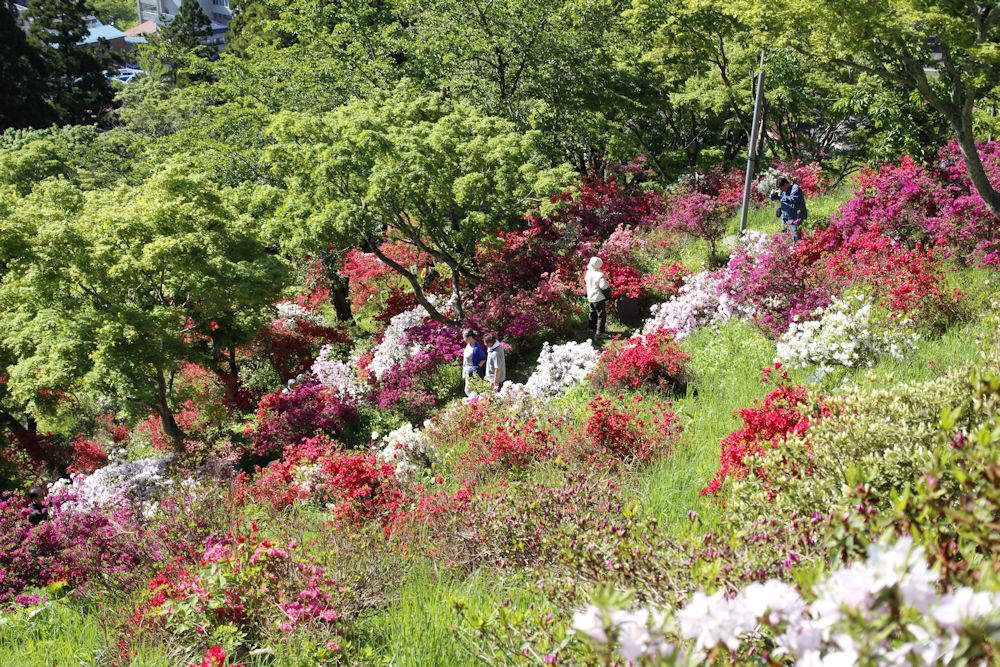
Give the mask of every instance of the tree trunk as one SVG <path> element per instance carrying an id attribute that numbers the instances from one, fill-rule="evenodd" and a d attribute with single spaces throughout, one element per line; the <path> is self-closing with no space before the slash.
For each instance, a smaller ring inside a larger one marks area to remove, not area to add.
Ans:
<path id="1" fill-rule="evenodd" d="M 958 142 L 972 182 L 977 192 L 986 204 L 994 218 L 1000 219 L 1000 194 L 990 181 L 984 169 L 972 129 L 971 109 L 961 113 L 961 117 L 952 119 L 952 125 L 956 132 Z"/>
<path id="2" fill-rule="evenodd" d="M 464 321 L 464 310 L 462 300 L 459 271 L 456 267 L 452 267 L 452 301 L 454 304 L 456 314 L 459 321 Z"/>
<path id="3" fill-rule="evenodd" d="M 349 278 L 338 274 L 330 276 L 331 301 L 334 308 L 337 320 L 341 322 L 349 322 L 353 321 L 353 315 L 349 292 Z"/>
<path id="4" fill-rule="evenodd" d="M 158 369 L 156 378 L 157 386 L 157 403 L 155 407 L 157 413 L 161 420 L 162 426 L 164 433 L 175 445 L 179 446 L 183 444 L 185 435 L 177 423 L 169 407 L 167 399 L 167 384 L 162 369 Z"/>
<path id="5" fill-rule="evenodd" d="M 398 263 L 393 260 L 383 253 L 377 243 L 370 239 L 367 240 L 374 254 L 384 263 L 399 274 L 404 277 L 411 286 L 415 297 L 417 301 L 428 313 L 433 320 L 444 324 L 453 325 L 458 323 L 442 315 L 431 302 L 427 299 L 419 280 L 414 274 Z"/>

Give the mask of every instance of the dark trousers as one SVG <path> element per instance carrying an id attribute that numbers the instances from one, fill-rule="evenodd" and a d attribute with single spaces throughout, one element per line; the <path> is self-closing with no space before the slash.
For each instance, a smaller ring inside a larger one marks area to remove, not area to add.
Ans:
<path id="1" fill-rule="evenodd" d="M 589 330 L 598 335 L 603 335 L 606 329 L 607 311 L 607 300 L 602 300 L 598 302 L 589 304 Z"/>

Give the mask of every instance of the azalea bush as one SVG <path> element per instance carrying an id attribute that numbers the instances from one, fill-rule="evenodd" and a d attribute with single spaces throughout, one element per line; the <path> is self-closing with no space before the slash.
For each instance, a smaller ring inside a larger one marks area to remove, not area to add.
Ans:
<path id="1" fill-rule="evenodd" d="M 621 341 L 617 341 L 605 349 L 598 364 L 591 374 L 592 383 L 598 388 L 611 389 L 637 389 L 641 387 L 668 392 L 683 392 L 687 382 L 687 372 L 685 366 L 690 357 L 677 346 L 673 330 L 659 329 Z"/>
<path id="2" fill-rule="evenodd" d="M 597 364 L 600 357 L 590 340 L 582 343 L 569 342 L 555 345 L 544 343 L 535 369 L 524 385 L 508 383 L 502 390 L 500 395 L 515 398 L 522 393 L 537 397 L 553 396 L 561 394 L 575 384 L 584 381 Z"/>
<path id="3" fill-rule="evenodd" d="M 812 274 L 809 261 L 798 244 L 792 245 L 786 235 L 775 235 L 768 240 L 767 245 L 760 249 L 754 244 L 739 246 L 724 270 L 720 272 L 719 289 L 730 299 L 733 312 L 752 320 L 764 330 L 776 337 L 786 330 L 791 322 L 798 317 L 803 318 L 813 311 L 828 304 L 831 297 L 828 290 Z"/>
<path id="4" fill-rule="evenodd" d="M 726 220 L 725 213 L 714 196 L 695 191 L 686 191 L 682 189 L 672 196 L 667 205 L 668 210 L 662 223 L 667 230 L 684 234 L 693 238 L 703 240 L 708 244 L 710 261 L 717 257 L 717 244 L 726 233 Z"/>
<path id="5" fill-rule="evenodd" d="M 776 388 L 771 391 L 755 407 L 740 409 L 739 414 L 744 426 L 725 437 L 721 444 L 720 467 L 711 482 L 701 491 L 702 495 L 717 493 L 728 478 L 743 478 L 749 470 L 747 460 L 781 446 L 790 435 L 800 435 L 808 431 L 812 423 L 809 418 L 810 406 L 810 395 L 807 387 L 789 382 L 787 372 L 782 369 L 779 362 L 763 371 L 763 382 L 775 382 Z M 757 470 L 758 481 L 767 487 L 768 483 L 766 468 Z"/>
<path id="6" fill-rule="evenodd" d="M 804 395 L 791 412 L 783 405 L 776 426 L 790 425 L 780 437 L 780 446 L 773 448 L 765 441 L 754 456 L 742 458 L 744 477 L 732 481 L 727 500 L 736 517 L 749 521 L 779 511 L 807 513 L 841 512 L 854 503 L 844 492 L 863 482 L 880 501 L 877 507 L 886 508 L 891 491 L 903 488 L 917 478 L 936 441 L 941 412 L 961 404 L 966 383 L 964 372 L 953 372 L 929 381 L 896 383 L 891 388 L 879 389 L 852 388 L 823 398 L 819 405 L 808 407 L 813 401 Z"/>
<path id="7" fill-rule="evenodd" d="M 53 500 L 57 501 L 62 511 L 68 512 L 110 508 L 126 506 L 132 508 L 141 514 L 155 512 L 157 501 L 173 489 L 174 481 L 168 474 L 168 465 L 174 456 L 169 455 L 132 461 L 118 460 L 95 470 L 90 474 L 76 473 L 67 478 L 60 479 L 49 486 L 49 493 Z"/>
<path id="8" fill-rule="evenodd" d="M 326 574 L 325 569 L 300 554 L 299 544 L 265 538 L 253 522 L 236 526 L 224 535 L 210 537 L 199 559 L 192 563 L 170 564 L 149 581 L 145 595 L 137 605 L 129 621 L 131 633 L 140 629 L 186 639 L 193 635 L 206 645 L 220 645 L 232 652 L 246 653 L 268 642 L 273 633 L 288 635 L 317 627 L 333 633 L 340 616 L 339 607 L 347 592 L 341 585 Z"/>
<path id="9" fill-rule="evenodd" d="M 777 358 L 791 368 L 802 367 L 812 364 L 817 366 L 821 377 L 837 366 L 852 368 L 872 366 L 882 357 L 901 359 L 911 352 L 917 340 L 917 334 L 908 330 L 906 319 L 888 323 L 880 319 L 872 304 L 862 294 L 834 300 L 828 307 L 815 310 L 807 320 L 791 323 L 788 329 L 777 342 Z"/>
<path id="10" fill-rule="evenodd" d="M 775 580 L 752 584 L 729 597 L 724 590 L 711 595 L 699 592 L 674 615 L 660 608 L 626 607 L 627 599 L 604 598 L 575 614 L 572 626 L 610 658 L 620 657 L 627 661 L 666 665 L 723 664 L 763 653 L 780 662 L 803 664 L 854 664 L 865 658 L 877 664 L 931 665 L 976 663 L 996 654 L 998 643 L 993 630 L 1000 615 L 1000 593 L 963 587 L 942 594 L 937 587 L 938 574 L 928 567 L 924 550 L 907 537 L 890 544 L 871 545 L 865 560 L 846 564 L 815 584 L 805 595 L 788 583 Z M 688 641 L 684 643 L 668 641 L 675 635 Z"/>
<path id="11" fill-rule="evenodd" d="M 651 315 L 644 325 L 644 332 L 649 333 L 659 330 L 672 330 L 677 340 L 682 340 L 698 329 L 723 321 L 732 315 L 728 305 L 728 298 L 721 290 L 719 273 L 704 271 L 686 277 L 676 296 L 664 303 L 651 307 Z"/>
<path id="12" fill-rule="evenodd" d="M 341 394 L 329 389 L 314 379 L 310 379 L 295 385 L 289 390 L 279 391 L 265 396 L 258 406 L 255 427 L 248 426 L 248 432 L 252 439 L 252 455 L 262 458 L 273 458 L 279 455 L 286 446 L 317 435 L 336 437 L 345 436 L 359 421 L 359 414 L 356 406 Z"/>
<path id="13" fill-rule="evenodd" d="M 345 523 L 360 523 L 385 518 L 401 497 L 393 466 L 379 461 L 374 455 L 363 453 L 350 453 L 340 450 L 337 444 L 323 437 L 316 437 L 286 448 L 284 456 L 261 470 L 253 483 L 245 473 L 239 480 L 239 495 L 265 502 L 278 509 L 303 501 L 328 505 L 337 519 Z"/>

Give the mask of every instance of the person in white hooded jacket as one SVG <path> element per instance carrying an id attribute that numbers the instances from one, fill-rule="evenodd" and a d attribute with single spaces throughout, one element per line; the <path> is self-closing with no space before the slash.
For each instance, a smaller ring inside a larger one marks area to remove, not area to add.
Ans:
<path id="1" fill-rule="evenodd" d="M 600 270 L 604 262 L 598 257 L 591 257 L 585 276 L 586 291 L 589 304 L 589 329 L 597 338 L 605 334 L 607 315 L 607 290 L 611 289 L 605 274 Z"/>

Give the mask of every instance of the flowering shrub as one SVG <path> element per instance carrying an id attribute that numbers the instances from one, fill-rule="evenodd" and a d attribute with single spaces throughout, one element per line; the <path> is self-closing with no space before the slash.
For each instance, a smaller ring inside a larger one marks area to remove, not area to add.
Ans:
<path id="1" fill-rule="evenodd" d="M 683 262 L 676 261 L 660 264 L 655 270 L 642 275 L 642 290 L 662 300 L 666 300 L 677 295 L 686 277 L 690 274 Z"/>
<path id="2" fill-rule="evenodd" d="M 173 456 L 169 454 L 163 457 L 114 462 L 96 470 L 88 476 L 80 473 L 71 475 L 70 479 L 61 479 L 50 485 L 49 492 L 59 503 L 63 512 L 85 511 L 122 506 L 130 506 L 140 513 L 148 514 L 155 510 L 157 501 L 172 489 L 174 482 L 167 475 L 167 467 Z"/>
<path id="3" fill-rule="evenodd" d="M 469 451 L 460 456 L 460 471 L 481 476 L 487 470 L 492 471 L 498 469 L 504 471 L 519 469 L 552 456 L 556 450 L 556 443 L 548 430 L 540 426 L 537 419 L 533 417 L 523 422 L 514 416 L 507 419 L 494 429 L 486 429 L 480 441 L 471 442 Z"/>
<path id="4" fill-rule="evenodd" d="M 787 373 L 781 369 L 780 363 L 776 363 L 773 368 L 764 368 L 764 382 L 776 379 L 777 387 L 765 396 L 756 407 L 740 409 L 739 415 L 743 422 L 743 427 L 725 437 L 721 444 L 720 467 L 712 481 L 701 491 L 701 495 L 714 494 L 721 488 L 725 480 L 730 477 L 742 478 L 748 471 L 746 460 L 778 446 L 790 435 L 800 435 L 810 428 L 810 421 L 804 409 L 809 403 L 809 393 L 805 386 L 789 384 Z M 763 470 L 758 472 L 758 477 L 765 477 Z"/>
<path id="5" fill-rule="evenodd" d="M 368 389 L 358 377 L 354 366 L 336 358 L 332 346 L 323 346 L 313 365 L 311 371 L 323 385 L 343 397 L 358 402 L 366 396 Z"/>
<path id="6" fill-rule="evenodd" d="M 381 441 L 376 457 L 379 462 L 393 466 L 395 477 L 401 481 L 407 481 L 413 478 L 420 468 L 430 468 L 434 458 L 434 446 L 425 434 L 407 423 L 386 435 Z"/>
<path id="7" fill-rule="evenodd" d="M 726 233 L 726 222 L 723 211 L 714 197 L 695 191 L 687 191 L 682 189 L 672 197 L 668 203 L 668 212 L 663 221 L 663 226 L 668 230 L 685 234 L 693 238 L 704 240 L 709 244 L 710 259 L 717 257 L 717 243 Z"/>
<path id="8" fill-rule="evenodd" d="M 267 360 L 282 382 L 308 372 L 322 346 L 327 345 L 347 346 L 352 341 L 343 330 L 324 324 L 318 324 L 315 317 L 295 319 L 277 319 L 273 321 L 259 333 L 256 343 L 260 356 Z M 301 307 L 290 303 L 298 311 Z"/>
<path id="9" fill-rule="evenodd" d="M 399 500 L 401 493 L 396 482 L 393 466 L 379 462 L 375 456 L 366 454 L 351 454 L 340 451 L 335 444 L 324 438 L 314 438 L 286 448 L 283 458 L 270 464 L 262 470 L 254 483 L 248 486 L 248 476 L 242 475 L 239 481 L 242 488 L 239 493 L 267 502 L 278 509 L 300 501 L 308 500 L 331 505 L 339 519 L 347 523 L 359 523 L 384 518 Z"/>
<path id="10" fill-rule="evenodd" d="M 71 444 L 72 452 L 69 470 L 72 473 L 90 474 L 108 462 L 108 456 L 101 444 L 92 440 L 81 439 L 73 440 Z"/>
<path id="11" fill-rule="evenodd" d="M 896 323 L 897 328 L 889 329 L 873 321 L 873 306 L 863 297 L 858 296 L 834 300 L 830 306 L 816 310 L 811 315 L 812 319 L 801 322 L 793 322 L 777 343 L 777 357 L 792 368 L 816 364 L 821 375 L 828 373 L 835 366 L 843 366 L 851 368 L 874 365 L 878 358 L 884 356 L 901 359 L 912 349 L 916 340 L 916 334 L 907 334 L 904 328 L 907 323 L 902 321 Z"/>
<path id="12" fill-rule="evenodd" d="M 574 629 L 599 647 L 625 659 L 666 665 L 697 664 L 725 655 L 748 658 L 760 652 L 763 641 L 765 654 L 794 659 L 800 664 L 856 664 L 863 656 L 877 664 L 928 665 L 976 662 L 999 648 L 990 629 L 1000 615 L 1000 594 L 963 587 L 941 595 L 936 589 L 938 575 L 927 566 L 924 550 L 905 537 L 892 544 L 870 546 L 866 560 L 848 564 L 813 586 L 809 602 L 792 585 L 776 580 L 752 584 L 728 598 L 723 590 L 710 596 L 699 591 L 675 617 L 680 636 L 693 642 L 690 652 L 683 652 L 664 641 L 671 628 L 668 615 L 659 609 L 616 610 L 611 604 L 591 605 L 574 616 Z"/>
<path id="13" fill-rule="evenodd" d="M 617 389 L 646 387 L 668 391 L 683 391 L 687 381 L 684 364 L 691 358 L 676 345 L 673 330 L 659 329 L 614 344 L 606 348 L 590 377 L 597 386 L 607 389 Z"/>
<path id="14" fill-rule="evenodd" d="M 665 303 L 654 305 L 651 309 L 651 316 L 644 325 L 644 332 L 651 333 L 660 330 L 672 330 L 676 340 L 682 340 L 698 329 L 726 319 L 730 316 L 724 296 L 720 296 L 719 273 L 705 271 L 687 276 L 677 295 Z"/>
<path id="15" fill-rule="evenodd" d="M 226 651 L 221 647 L 215 646 L 208 649 L 208 650 L 200 663 L 193 663 L 188 667 L 226 667 L 227 664 L 231 667 L 246 667 L 241 663 L 227 663 L 227 657 Z"/>
<path id="16" fill-rule="evenodd" d="M 512 398 L 523 392 L 535 397 L 553 396 L 561 394 L 574 384 L 583 381 L 598 363 L 599 355 L 590 340 L 583 343 L 568 342 L 563 344 L 555 345 L 544 343 L 536 368 L 524 386 L 511 383 L 505 385 L 500 395 Z"/>
<path id="17" fill-rule="evenodd" d="M 251 430 L 253 445 L 252 454 L 259 457 L 273 457 L 280 454 L 285 446 L 318 435 L 337 437 L 342 435 L 358 423 L 359 416 L 356 408 L 343 397 L 313 379 L 294 386 L 290 391 L 276 392 L 265 396 L 258 406 L 256 428 Z"/>
<path id="18" fill-rule="evenodd" d="M 637 403 L 642 403 L 644 398 L 637 396 L 632 406 L 618 406 L 610 399 L 597 395 L 590 403 L 591 414 L 586 423 L 586 434 L 592 449 L 584 453 L 585 460 L 613 467 L 632 461 L 648 463 L 661 456 L 675 444 L 680 435 L 680 426 L 675 414 L 660 402 L 653 402 L 651 418 L 637 411 Z"/>
<path id="19" fill-rule="evenodd" d="M 948 291 L 945 287 L 945 270 L 935 251 L 916 244 L 914 248 L 909 248 L 874 231 L 869 230 L 855 234 L 835 251 L 822 255 L 813 267 L 814 272 L 831 292 L 848 289 L 853 286 L 868 286 L 878 297 L 882 305 L 900 317 L 909 318 L 930 328 L 947 326 L 962 317 L 961 293 Z"/>
<path id="20" fill-rule="evenodd" d="M 739 246 L 726 267 L 720 274 L 719 290 L 731 300 L 733 311 L 743 317 L 751 318 L 763 329 L 777 338 L 797 316 L 803 316 L 829 303 L 830 295 L 812 276 L 808 262 L 803 259 L 804 252 L 798 245 L 791 245 L 786 235 L 775 235 L 761 251 L 756 243 Z"/>
<path id="21" fill-rule="evenodd" d="M 288 634 L 311 628 L 333 629 L 340 618 L 337 608 L 346 591 L 326 574 L 325 569 L 297 555 L 298 545 L 293 541 L 284 543 L 263 538 L 254 522 L 247 526 L 238 526 L 225 535 L 211 537 L 197 562 L 179 565 L 171 564 L 149 581 L 147 595 L 136 608 L 130 620 L 131 625 L 155 630 L 181 638 L 193 632 L 209 643 L 223 641 L 235 650 L 252 649 L 269 640 L 270 633 L 276 630 Z"/>

